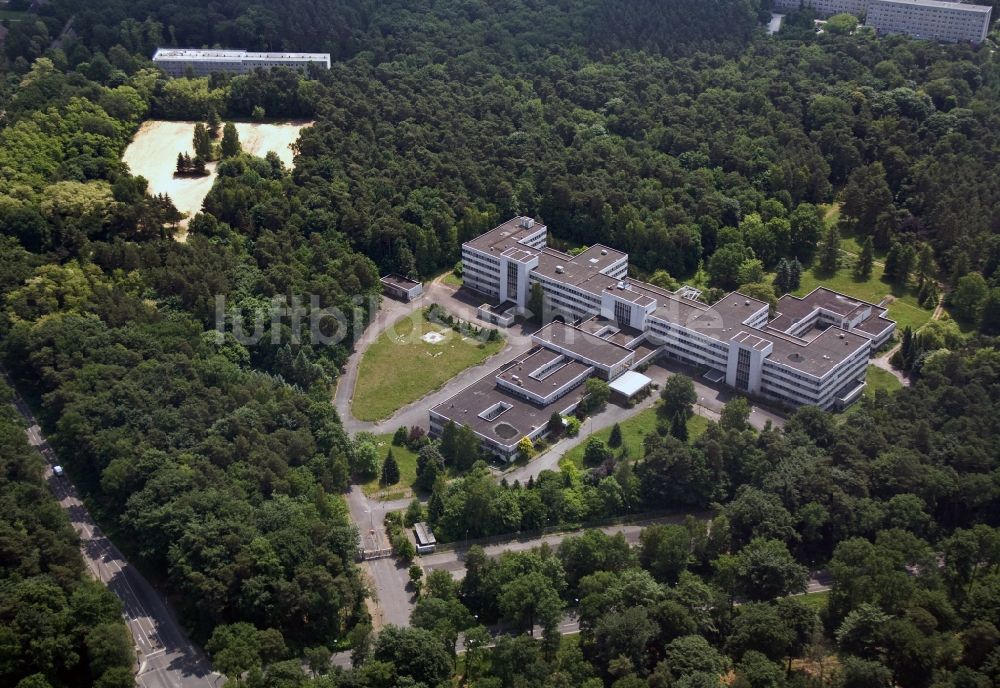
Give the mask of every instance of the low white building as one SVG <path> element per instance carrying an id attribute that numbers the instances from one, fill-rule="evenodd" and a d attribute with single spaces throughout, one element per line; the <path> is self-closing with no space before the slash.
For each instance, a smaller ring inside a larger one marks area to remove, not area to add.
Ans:
<path id="1" fill-rule="evenodd" d="M 305 72 L 311 64 L 323 69 L 330 69 L 331 59 L 329 53 L 291 53 L 249 52 L 244 50 L 194 49 L 186 48 L 159 48 L 151 60 L 170 77 L 197 76 L 205 76 L 215 73 L 245 74 L 257 69 L 283 67 Z"/>

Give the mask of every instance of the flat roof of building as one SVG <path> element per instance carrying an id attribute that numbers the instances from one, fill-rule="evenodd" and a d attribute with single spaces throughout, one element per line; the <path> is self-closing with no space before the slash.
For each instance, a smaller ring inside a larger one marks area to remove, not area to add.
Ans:
<path id="1" fill-rule="evenodd" d="M 429 525 L 424 522 L 418 522 L 414 524 L 414 530 L 417 541 L 418 544 L 423 546 L 436 545 L 436 539 L 433 534 Z"/>
<path id="2" fill-rule="evenodd" d="M 380 277 L 381 282 L 407 291 L 421 284 L 419 281 L 415 280 L 393 273 Z"/>
<path id="3" fill-rule="evenodd" d="M 518 359 L 515 365 L 507 368 L 495 378 L 544 398 L 564 387 L 580 376 L 594 369 L 553 350 L 538 347 L 525 357 Z"/>
<path id="4" fill-rule="evenodd" d="M 813 340 L 806 342 L 781 333 L 764 330 L 764 338 L 772 342 L 774 346 L 770 356 L 765 361 L 765 365 L 769 362 L 783 365 L 816 377 L 822 377 L 834 369 L 837 365 L 867 346 L 870 340 L 866 337 L 835 327 L 830 327 Z"/>
<path id="5" fill-rule="evenodd" d="M 595 315 L 576 324 L 578 328 L 603 339 L 628 348 L 631 343 L 643 336 L 643 332 L 631 327 L 603 317 L 599 315 Z"/>
<path id="6" fill-rule="evenodd" d="M 206 61 L 263 60 L 276 60 L 301 61 L 306 62 L 319 61 L 330 62 L 330 53 L 263 52 L 249 52 L 244 50 L 182 48 L 158 48 L 154 54 L 153 61 L 182 61 L 189 60 Z"/>
<path id="7" fill-rule="evenodd" d="M 531 336 L 544 345 L 548 344 L 565 350 L 585 360 L 610 368 L 628 360 L 634 356 L 634 352 L 630 349 L 589 333 L 584 330 L 558 321 L 543 326 Z"/>
<path id="8" fill-rule="evenodd" d="M 654 316 L 695 331 L 721 342 L 728 342 L 735 339 L 759 350 L 765 349 L 768 342 L 772 345 L 772 351 L 766 361 L 783 365 L 816 377 L 821 377 L 867 344 L 869 338 L 835 327 L 829 328 L 810 342 L 768 327 L 758 328 L 747 326 L 744 321 L 768 306 L 764 302 L 734 291 L 710 307 L 676 297 L 655 309 Z"/>
<path id="9" fill-rule="evenodd" d="M 543 406 L 536 404 L 497 385 L 495 377 L 533 353 L 529 353 L 501 366 L 430 410 L 436 414 L 459 425 L 467 425 L 480 436 L 506 447 L 513 447 L 524 437 L 544 426 L 555 411 L 562 413 L 579 403 L 586 393 L 584 385 L 580 385 L 553 402 Z M 498 415 L 484 417 L 484 413 L 498 404 L 504 404 L 507 408 Z"/>
<path id="10" fill-rule="evenodd" d="M 536 222 L 531 218 L 520 216 L 513 218 L 491 230 L 468 241 L 463 244 L 484 252 L 494 252 L 500 254 L 512 248 L 525 249 L 519 242 L 523 239 L 546 229 L 545 225 Z M 523 226 L 526 221 L 531 221 L 532 227 Z"/>

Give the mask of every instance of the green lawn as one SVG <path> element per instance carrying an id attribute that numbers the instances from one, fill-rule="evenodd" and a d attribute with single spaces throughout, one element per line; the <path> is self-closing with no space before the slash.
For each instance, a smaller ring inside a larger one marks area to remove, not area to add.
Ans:
<path id="1" fill-rule="evenodd" d="M 817 275 L 812 267 L 803 273 L 799 289 L 794 292 L 795 296 L 803 296 L 819 286 L 823 286 L 850 296 L 877 304 L 889 295 L 894 298 L 893 302 L 888 305 L 888 317 L 896 321 L 899 331 L 908 325 L 916 330 L 930 320 L 933 311 L 920 307 L 916 297 L 916 291 L 913 287 L 901 288 L 883 281 L 883 268 L 879 265 L 874 265 L 870 279 L 863 281 L 856 280 L 853 274 L 853 266 L 842 267 L 833 275 Z"/>
<path id="2" fill-rule="evenodd" d="M 794 598 L 813 610 L 818 613 L 825 609 L 828 603 L 829 597 L 829 591 L 824 591 L 795 596 Z"/>
<path id="3" fill-rule="evenodd" d="M 889 372 L 883 369 L 873 365 L 869 365 L 866 374 L 866 386 L 864 394 L 872 398 L 877 390 L 882 389 L 891 392 L 901 388 L 902 384 L 896 376 Z"/>
<path id="4" fill-rule="evenodd" d="M 383 333 L 366 351 L 361 362 L 352 402 L 352 413 L 360 420 L 373 421 L 389 417 L 397 410 L 436 389 L 468 367 L 478 364 L 504 348 L 504 341 L 483 342 L 463 337 L 450 329 L 427 321 L 420 310 L 401 319 Z M 445 338 L 442 342 L 431 344 L 420 338 L 430 332 L 438 332 Z"/>
<path id="5" fill-rule="evenodd" d="M 387 458 L 390 447 L 400 469 L 400 482 L 391 486 L 380 486 L 378 477 L 362 485 L 364 492 L 370 495 L 383 490 L 391 492 L 402 492 L 411 487 L 416 479 L 417 455 L 405 446 L 392 446 L 393 433 L 377 436 L 376 441 L 380 457 L 380 464 Z"/>
<path id="6" fill-rule="evenodd" d="M 636 415 L 620 424 L 623 438 L 623 446 L 627 447 L 629 457 L 638 458 L 642 456 L 644 439 L 647 435 L 656 431 L 657 422 L 656 407 L 641 411 Z M 695 414 L 688 422 L 688 430 L 690 439 L 694 439 L 702 434 L 708 428 L 708 420 L 701 416 Z M 561 461 L 570 461 L 579 467 L 583 467 L 583 459 L 587 438 L 565 454 Z M 607 442 L 611 432 L 610 427 L 593 433 L 593 436 Z M 587 431 L 587 420 L 581 425 L 581 435 Z"/>
<path id="7" fill-rule="evenodd" d="M 448 272 L 442 280 L 442 283 L 448 286 L 455 288 L 459 288 L 463 285 L 463 280 L 452 272 Z"/>

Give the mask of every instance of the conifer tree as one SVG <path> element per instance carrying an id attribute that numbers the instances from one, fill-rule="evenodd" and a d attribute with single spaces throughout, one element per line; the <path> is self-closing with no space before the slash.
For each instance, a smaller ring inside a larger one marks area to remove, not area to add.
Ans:
<path id="1" fill-rule="evenodd" d="M 458 432 L 457 427 L 453 421 L 449 420 L 442 430 L 440 441 L 440 451 L 447 465 L 453 465 L 455 460 L 457 447 L 457 436 Z"/>
<path id="2" fill-rule="evenodd" d="M 801 279 L 804 268 L 801 262 L 796 258 L 790 263 L 788 291 L 792 292 L 798 289 L 801 284 Z"/>
<path id="3" fill-rule="evenodd" d="M 928 281 L 934 281 L 937 271 L 937 267 L 931 246 L 926 243 L 922 243 L 918 253 L 916 270 L 918 281 L 922 284 Z"/>
<path id="4" fill-rule="evenodd" d="M 615 423 L 612 428 L 608 441 L 608 447 L 617 448 L 621 446 L 623 438 L 622 437 L 622 432 L 619 424 Z"/>
<path id="5" fill-rule="evenodd" d="M 791 264 L 784 257 L 780 259 L 776 269 L 776 275 L 774 285 L 778 289 L 779 293 L 784 294 L 790 292 L 791 274 Z"/>
<path id="6" fill-rule="evenodd" d="M 212 152 L 212 144 L 211 139 L 207 130 L 203 124 L 199 122 L 194 126 L 193 143 L 193 148 L 196 156 L 199 156 L 205 159 L 210 159 Z"/>
<path id="7" fill-rule="evenodd" d="M 207 129 L 209 134 L 212 139 L 218 138 L 221 126 L 221 120 L 217 111 L 214 107 L 209 109 L 207 117 Z"/>
<path id="8" fill-rule="evenodd" d="M 915 346 L 912 327 L 907 326 L 903 329 L 900 350 L 900 361 L 904 370 L 910 369 L 915 358 Z"/>
<path id="9" fill-rule="evenodd" d="M 867 280 L 871 275 L 873 264 L 873 257 L 874 247 L 872 239 L 869 235 L 863 243 L 861 252 L 857 263 L 855 267 L 855 275 L 858 280 Z"/>
<path id="10" fill-rule="evenodd" d="M 677 439 L 683 442 L 687 442 L 688 438 L 688 433 L 685 415 L 681 413 L 677 413 L 674 417 L 671 424 L 670 434 Z"/>
<path id="11" fill-rule="evenodd" d="M 234 124 L 230 122 L 225 124 L 223 131 L 223 135 L 220 147 L 221 157 L 224 158 L 234 157 L 240 154 L 241 148 L 238 133 Z"/>
<path id="12" fill-rule="evenodd" d="M 836 225 L 832 225 L 827 231 L 822 241 L 819 252 L 818 259 L 818 268 L 822 273 L 830 275 L 836 272 L 838 264 L 840 245 L 840 234 Z"/>
<path id="13" fill-rule="evenodd" d="M 398 464 L 390 447 L 390 449 L 382 467 L 381 478 L 380 482 L 384 487 L 398 483 L 400 479 L 400 474 Z"/>

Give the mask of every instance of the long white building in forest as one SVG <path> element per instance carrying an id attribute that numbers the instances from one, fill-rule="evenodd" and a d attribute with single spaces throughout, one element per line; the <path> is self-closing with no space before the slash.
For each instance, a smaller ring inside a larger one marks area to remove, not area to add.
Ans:
<path id="1" fill-rule="evenodd" d="M 491 298 L 478 310 L 481 318 L 503 323 L 530 307 L 533 292 L 542 291 L 543 321 L 552 321 L 533 335 L 535 349 L 508 363 L 429 411 L 432 432 L 439 432 L 447 422 L 471 426 L 491 452 L 510 458 L 520 438 L 541 436 L 552 413 L 571 411 L 582 397 L 582 383 L 592 375 L 612 382 L 661 355 L 701 368 L 708 376 L 746 394 L 793 406 L 815 405 L 825 409 L 844 408 L 862 395 L 870 355 L 890 339 L 896 327 L 884 308 L 820 287 L 803 297 L 782 296 L 773 315 L 767 303 L 734 291 L 711 305 L 698 300 L 698 291 L 686 286 L 674 292 L 627 277 L 628 254 L 597 244 L 574 256 L 547 247 L 547 228 L 528 217 L 517 217 L 468 242 L 462 246 L 464 285 Z"/>
<path id="2" fill-rule="evenodd" d="M 865 24 L 881 34 L 903 34 L 916 38 L 952 42 L 964 42 L 981 43 L 987 36 L 991 20 L 992 6 L 978 5 L 960 0 L 774 0 L 775 11 L 794 11 L 805 8 L 812 9 L 821 17 L 828 17 L 835 14 L 846 13 L 865 18 Z"/>
<path id="3" fill-rule="evenodd" d="M 194 49 L 186 48 L 159 48 L 153 56 L 152 61 L 170 77 L 197 76 L 205 76 L 216 73 L 246 74 L 256 69 L 282 67 L 305 72 L 311 64 L 324 69 L 330 69 L 331 59 L 329 53 L 299 53 L 249 52 L 244 50 Z"/>

